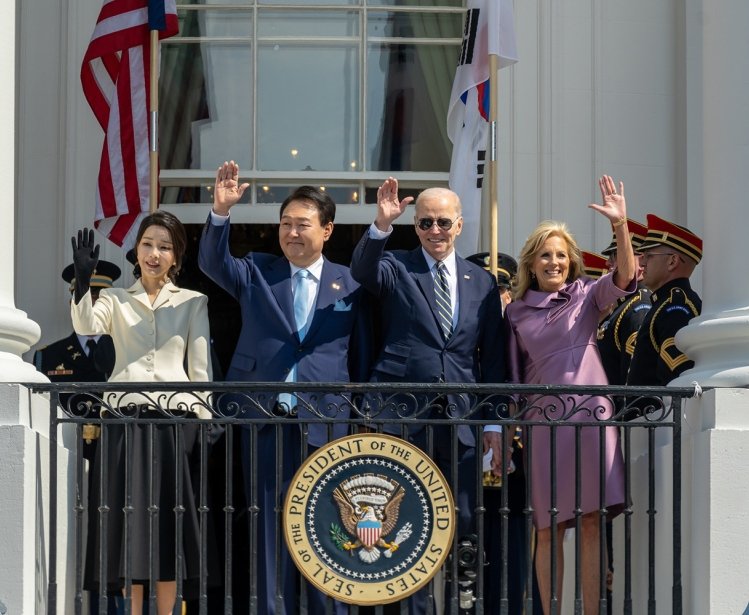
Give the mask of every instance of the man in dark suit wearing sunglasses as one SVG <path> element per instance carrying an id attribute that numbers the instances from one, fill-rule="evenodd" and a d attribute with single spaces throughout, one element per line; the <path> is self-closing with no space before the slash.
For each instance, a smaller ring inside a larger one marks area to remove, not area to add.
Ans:
<path id="1" fill-rule="evenodd" d="M 381 300 L 382 340 L 370 379 L 374 382 L 473 383 L 504 381 L 504 346 L 502 332 L 502 312 L 496 279 L 481 267 L 471 263 L 456 254 L 454 243 L 462 228 L 461 204 L 457 194 L 444 188 L 429 188 L 416 199 L 414 224 L 421 246 L 411 251 L 384 251 L 392 224 L 404 212 L 412 197 L 398 200 L 398 181 L 390 177 L 378 190 L 378 211 L 376 219 L 355 248 L 350 271 L 355 280 Z M 475 533 L 474 516 L 478 457 L 476 453 L 477 435 L 485 452 L 492 450 L 492 466 L 500 471 L 501 444 L 497 426 L 482 430 L 459 424 L 456 430 L 458 444 L 457 457 L 453 459 L 450 426 L 437 424 L 433 430 L 434 457 L 445 476 L 450 477 L 451 462 L 458 465 L 458 482 L 452 487 L 459 510 L 457 538 Z M 434 395 L 404 395 L 381 406 L 378 418 L 401 418 L 410 411 L 424 419 L 442 418 L 448 411 L 451 416 L 490 419 L 488 405 L 481 406 L 475 396 L 452 394 L 435 401 Z M 405 436 L 416 445 L 427 451 L 427 431 L 422 423 L 415 423 L 404 430 L 400 424 L 385 425 L 386 431 Z M 424 613 L 426 601 L 423 591 L 408 598 L 410 613 Z M 425 407 L 431 407 L 431 413 L 421 414 Z"/>

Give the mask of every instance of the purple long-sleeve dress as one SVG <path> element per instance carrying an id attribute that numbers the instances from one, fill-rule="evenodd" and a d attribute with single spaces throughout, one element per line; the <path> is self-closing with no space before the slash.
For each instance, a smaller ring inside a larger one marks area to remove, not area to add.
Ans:
<path id="1" fill-rule="evenodd" d="M 596 334 L 600 313 L 608 306 L 636 289 L 635 281 L 627 290 L 620 290 L 614 283 L 612 273 L 598 279 L 578 278 L 555 293 L 530 290 L 507 306 L 505 316 L 508 338 L 508 362 L 511 382 L 530 384 L 547 384 L 604 385 L 608 384 L 597 347 Z M 531 495 L 536 528 L 550 527 L 551 489 L 551 428 L 533 426 L 530 459 L 530 467 L 532 482 Z M 543 395 L 529 400 L 530 409 L 522 418 L 533 420 L 559 419 L 565 411 L 565 420 L 586 421 L 609 418 L 613 412 L 612 403 L 605 397 L 582 396 L 557 398 Z M 556 493 L 557 523 L 574 522 L 575 496 L 575 427 L 559 427 L 556 432 Z M 600 509 L 600 429 L 595 427 L 581 428 L 581 508 L 583 515 Z M 612 516 L 621 512 L 624 501 L 624 469 L 617 428 L 608 426 L 605 430 L 605 504 Z M 579 411 L 571 414 L 573 406 Z"/>

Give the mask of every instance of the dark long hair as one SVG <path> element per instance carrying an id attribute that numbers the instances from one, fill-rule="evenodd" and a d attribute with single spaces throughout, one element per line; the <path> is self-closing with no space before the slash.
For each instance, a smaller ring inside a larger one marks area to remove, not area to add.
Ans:
<path id="1" fill-rule="evenodd" d="M 175 262 L 168 272 L 169 278 L 174 284 L 181 268 L 187 244 L 186 232 L 183 225 L 175 215 L 165 211 L 158 210 L 148 215 L 141 221 L 136 238 L 133 258 L 135 266 L 133 273 L 136 278 L 141 278 L 141 272 L 140 266 L 137 261 L 137 248 L 146 230 L 152 226 L 159 226 L 164 228 L 169 232 L 173 247 Z"/>

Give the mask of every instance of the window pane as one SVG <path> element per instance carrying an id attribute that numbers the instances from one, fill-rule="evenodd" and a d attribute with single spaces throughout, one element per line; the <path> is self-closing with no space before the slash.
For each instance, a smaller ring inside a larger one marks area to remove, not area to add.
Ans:
<path id="1" fill-rule="evenodd" d="M 425 0 L 367 0 L 367 4 L 370 6 L 382 5 L 383 6 L 417 6 L 422 7 L 426 6 L 437 7 L 462 7 L 465 0 L 433 0 L 429 2 Z"/>
<path id="2" fill-rule="evenodd" d="M 212 204 L 213 200 L 213 191 L 214 185 L 212 181 L 210 184 L 200 185 L 179 185 L 161 186 L 159 203 L 168 205 L 179 204 Z M 241 200 L 241 203 L 245 203 L 248 199 L 246 193 Z"/>
<path id="3" fill-rule="evenodd" d="M 217 10 L 179 10 L 180 29 L 177 37 L 248 37 L 252 37 L 252 11 L 232 10 L 223 11 Z"/>
<path id="4" fill-rule="evenodd" d="M 462 38 L 462 21 L 463 17 L 461 13 L 419 13 L 397 12 L 368 12 L 367 31 L 369 37 L 396 37 L 419 38 Z"/>
<path id="5" fill-rule="evenodd" d="M 281 203 L 302 183 L 293 185 L 258 184 L 256 200 L 258 204 L 276 204 Z M 333 200 L 337 205 L 350 204 L 358 204 L 359 195 L 357 187 L 353 185 L 347 186 L 335 185 L 335 186 L 316 184 L 312 182 L 305 182 L 319 189 L 323 189 Z"/>
<path id="6" fill-rule="evenodd" d="M 178 8 L 183 5 L 212 5 L 216 4 L 229 5 L 240 5 L 251 6 L 254 4 L 253 0 L 177 0 L 177 6 Z"/>
<path id="7" fill-rule="evenodd" d="M 257 112 L 258 168 L 264 170 L 350 170 L 352 162 L 358 166 L 358 147 L 359 72 L 357 48 L 353 45 L 306 45 L 278 44 L 258 46 Z"/>
<path id="8" fill-rule="evenodd" d="M 380 45 L 371 45 L 368 50 L 366 152 L 368 169 L 379 171 L 449 171 L 451 146 L 446 133 L 446 116 L 456 63 L 457 46 L 427 45 Z"/>
<path id="9" fill-rule="evenodd" d="M 163 44 L 160 80 L 160 111 L 159 115 L 160 159 L 162 169 L 214 169 L 225 159 L 235 159 L 245 170 L 252 167 L 252 75 L 251 48 L 248 44 L 205 43 L 201 44 Z"/>
<path id="10" fill-rule="evenodd" d="M 282 11 L 264 11 L 259 14 L 258 29 L 258 36 L 269 37 L 281 36 L 318 37 L 342 37 L 359 36 L 359 13 L 352 11 L 306 11 L 300 12 Z"/>
<path id="11" fill-rule="evenodd" d="M 306 6 L 325 5 L 329 6 L 334 5 L 360 5 L 362 0 L 259 0 L 258 5 L 287 5 Z"/>

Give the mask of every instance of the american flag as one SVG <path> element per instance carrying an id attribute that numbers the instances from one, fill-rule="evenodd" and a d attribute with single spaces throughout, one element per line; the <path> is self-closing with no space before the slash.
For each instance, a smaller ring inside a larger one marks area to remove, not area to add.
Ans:
<path id="1" fill-rule="evenodd" d="M 160 30 L 159 38 L 171 37 L 179 31 L 175 0 L 104 0 L 92 37 L 83 59 L 81 77 L 83 92 L 105 134 L 97 184 L 94 226 L 117 245 L 128 247 L 133 243 L 139 220 L 149 211 L 149 116 L 148 112 L 150 65 L 149 32 L 153 29 Z"/>

